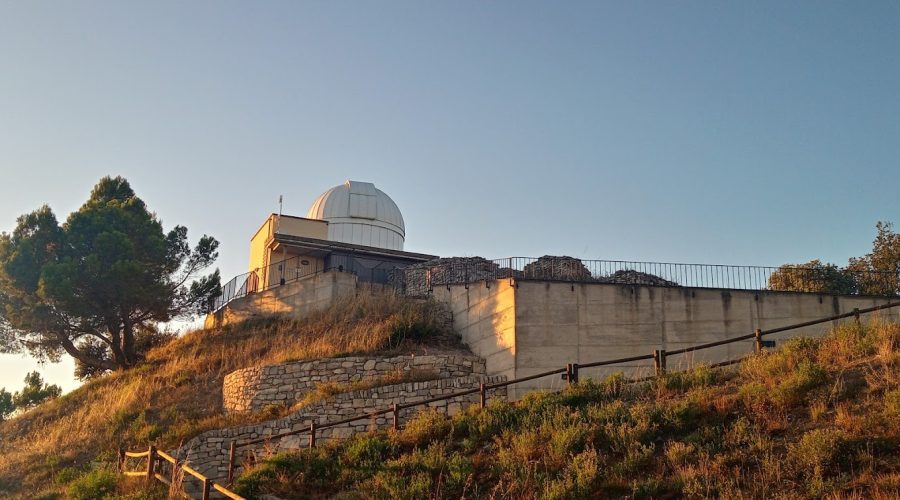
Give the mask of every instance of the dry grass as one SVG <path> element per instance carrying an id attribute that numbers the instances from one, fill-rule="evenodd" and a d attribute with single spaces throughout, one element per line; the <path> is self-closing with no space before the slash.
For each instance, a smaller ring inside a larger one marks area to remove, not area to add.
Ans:
<path id="1" fill-rule="evenodd" d="M 440 379 L 440 375 L 434 371 L 417 369 L 405 370 L 399 369 L 384 375 L 346 383 L 325 382 L 317 384 L 313 389 L 305 393 L 303 398 L 296 402 L 292 407 L 292 411 L 296 410 L 325 399 L 333 395 L 404 383 L 428 381 Z"/>
<path id="2" fill-rule="evenodd" d="M 530 393 L 516 405 L 494 400 L 484 411 L 475 405 L 449 418 L 435 411 L 422 411 L 401 430 L 366 434 L 299 453 L 278 455 L 245 472 L 238 482 L 238 491 L 253 495 L 271 493 L 283 498 L 462 498 L 527 499 L 590 498 L 900 498 L 900 364 L 896 353 L 900 323 L 876 322 L 862 327 L 843 325 L 821 340 L 799 339 L 785 342 L 779 349 L 756 355 L 736 369 L 714 370 L 702 366 L 682 374 L 670 373 L 641 384 L 623 385 L 615 378 L 599 383 L 587 379 L 558 393 Z"/>
<path id="3" fill-rule="evenodd" d="M 176 447 L 183 441 L 205 430 L 279 417 L 285 409 L 271 409 L 254 415 L 230 417 L 221 412 L 221 390 L 223 377 L 232 370 L 293 360 L 379 352 L 392 354 L 461 348 L 450 330 L 445 310 L 435 302 L 413 301 L 392 295 L 366 295 L 347 299 L 301 319 L 283 317 L 252 321 L 219 329 L 194 331 L 150 352 L 145 363 L 130 371 L 113 373 L 87 383 L 78 389 L 16 418 L 0 423 L 0 497 L 15 494 L 30 498 L 38 490 L 60 488 L 53 479 L 54 469 L 47 466 L 83 468 L 93 461 L 114 461 L 116 447 L 140 450 L 152 442 L 165 449 Z"/>

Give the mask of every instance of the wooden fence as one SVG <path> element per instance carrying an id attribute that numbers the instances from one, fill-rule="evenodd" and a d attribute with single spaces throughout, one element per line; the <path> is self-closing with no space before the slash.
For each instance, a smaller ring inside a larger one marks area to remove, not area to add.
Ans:
<path id="1" fill-rule="evenodd" d="M 118 462 L 118 468 L 125 476 L 140 477 L 146 477 L 148 488 L 155 479 L 170 487 L 170 491 L 174 490 L 181 491 L 183 496 L 189 498 L 183 491 L 180 484 L 187 475 L 201 481 L 201 500 L 208 500 L 213 489 L 228 498 L 236 500 L 245 500 L 244 498 L 197 471 L 191 467 L 152 445 L 145 452 L 129 452 L 119 449 Z M 126 462 L 128 458 L 147 458 L 145 470 L 135 471 L 126 470 Z M 161 474 L 158 466 L 168 461 L 170 472 L 168 476 Z"/>
<path id="2" fill-rule="evenodd" d="M 492 384 L 481 383 L 478 387 L 411 403 L 393 405 L 389 408 L 374 411 L 324 424 L 317 424 L 314 420 L 308 428 L 276 434 L 238 443 L 234 441 L 230 442 L 227 484 L 233 485 L 238 449 L 293 435 L 309 434 L 309 447 L 316 447 L 317 432 L 326 429 L 391 413 L 394 430 L 400 429 L 400 411 L 423 406 L 436 402 L 478 393 L 481 407 L 487 406 L 487 391 L 549 376 L 560 375 L 570 385 L 578 382 L 580 369 L 613 365 L 644 360 L 653 360 L 656 375 L 666 372 L 666 358 L 671 356 L 693 352 L 742 341 L 755 339 L 755 352 L 775 344 L 764 340 L 763 336 L 853 317 L 859 325 L 861 315 L 900 306 L 900 302 L 892 302 L 883 305 L 862 309 L 855 309 L 851 312 L 766 330 L 756 329 L 753 333 L 670 351 L 659 349 L 650 354 L 586 363 L 569 363 L 564 367 L 520 378 Z M 147 471 L 125 472 L 126 475 L 154 477 L 167 484 L 172 484 L 176 471 L 180 468 L 203 483 L 203 500 L 208 499 L 211 488 L 230 498 L 237 499 L 241 497 L 150 445 L 149 451 L 136 453 L 124 452 L 120 455 L 120 468 L 124 470 L 124 458 L 129 457 L 148 457 Z M 155 462 L 160 459 L 172 463 L 173 479 L 167 478 L 155 472 Z M 745 358 L 741 358 L 713 364 L 709 367 L 718 367 L 736 364 Z M 640 379 L 633 379 L 628 382 L 645 381 L 654 377 L 645 377 Z"/>

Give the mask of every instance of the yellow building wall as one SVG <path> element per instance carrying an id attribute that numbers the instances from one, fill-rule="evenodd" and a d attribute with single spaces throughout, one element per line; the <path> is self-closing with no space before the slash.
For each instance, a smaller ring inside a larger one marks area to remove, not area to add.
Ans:
<path id="1" fill-rule="evenodd" d="M 283 275 L 287 281 L 310 274 L 323 267 L 324 261 L 320 258 L 299 256 L 295 259 L 295 254 L 277 252 L 273 254 L 270 243 L 275 233 L 327 240 L 327 222 L 309 219 L 271 214 L 252 237 L 250 243 L 250 254 L 248 272 L 258 271 L 258 290 L 263 290 L 279 282 L 282 276 L 282 271 L 278 264 L 286 260 Z"/>
<path id="2" fill-rule="evenodd" d="M 324 240 L 328 240 L 328 225 L 325 221 L 287 216 L 282 216 L 277 223 L 276 231 L 280 234 L 320 239 Z M 274 215 L 269 218 L 279 219 L 277 215 Z"/>
<path id="3" fill-rule="evenodd" d="M 250 244 L 250 255 L 248 272 L 264 269 L 268 266 L 269 253 L 267 245 L 274 233 L 274 216 L 269 216 L 251 239 Z M 265 277 L 260 276 L 261 281 L 260 286 L 261 290 L 265 288 Z"/>

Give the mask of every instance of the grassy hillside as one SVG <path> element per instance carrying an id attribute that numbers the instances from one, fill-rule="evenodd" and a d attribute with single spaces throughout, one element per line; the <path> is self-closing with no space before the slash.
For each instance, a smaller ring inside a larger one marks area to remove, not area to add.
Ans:
<path id="1" fill-rule="evenodd" d="M 877 323 L 866 327 L 842 326 L 822 340 L 795 339 L 773 352 L 757 355 L 735 369 L 714 370 L 702 366 L 686 373 L 673 373 L 642 384 L 625 384 L 620 376 L 598 383 L 588 381 L 556 394 L 532 393 L 517 405 L 496 401 L 483 411 L 475 407 L 450 419 L 433 412 L 422 413 L 401 432 L 372 433 L 338 444 L 276 456 L 248 471 L 239 479 L 238 490 L 253 497 L 268 492 L 283 498 L 498 498 L 588 498 L 621 497 L 674 498 L 686 497 L 767 498 L 899 498 L 900 494 L 900 324 Z"/>
<path id="2" fill-rule="evenodd" d="M 449 326 L 447 312 L 435 302 L 411 301 L 393 296 L 361 296 L 345 300 L 304 319 L 274 318 L 217 329 L 192 332 L 150 352 L 145 363 L 130 371 L 110 374 L 89 382 L 74 391 L 11 420 L 0 423 L 0 497 L 17 496 L 32 498 L 38 492 L 66 491 L 71 483 L 91 469 L 106 467 L 115 461 L 115 450 L 120 446 L 130 449 L 144 449 L 150 441 L 165 449 L 170 449 L 205 430 L 276 417 L 280 410 L 242 417 L 226 417 L 221 410 L 221 389 L 224 376 L 235 369 L 301 359 L 327 357 L 357 353 L 426 351 L 460 348 Z M 97 472 L 83 481 L 101 480 L 102 472 Z"/>

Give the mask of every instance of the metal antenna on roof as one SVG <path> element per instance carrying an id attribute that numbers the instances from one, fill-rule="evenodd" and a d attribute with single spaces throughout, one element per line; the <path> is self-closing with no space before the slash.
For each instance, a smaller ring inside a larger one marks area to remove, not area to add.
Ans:
<path id="1" fill-rule="evenodd" d="M 279 218 L 282 214 L 283 202 L 283 195 L 279 195 L 279 200 L 278 198 L 279 206 L 279 213 L 278 211 Z"/>

